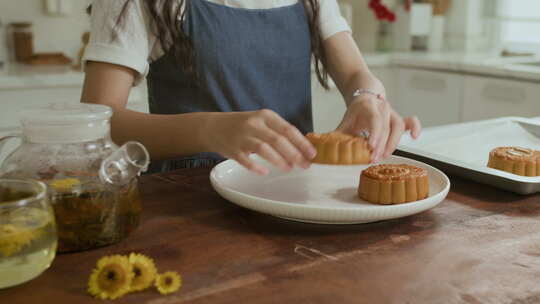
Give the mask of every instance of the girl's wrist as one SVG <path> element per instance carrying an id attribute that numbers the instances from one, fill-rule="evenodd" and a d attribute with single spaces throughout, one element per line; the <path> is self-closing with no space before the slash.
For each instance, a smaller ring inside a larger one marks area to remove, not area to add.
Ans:
<path id="1" fill-rule="evenodd" d="M 352 93 L 350 98 L 347 103 L 347 107 L 351 107 L 354 104 L 367 102 L 379 104 L 377 103 L 385 103 L 386 101 L 385 96 L 384 98 L 384 93 L 380 93 L 377 91 L 370 89 L 358 89 Z"/>
<path id="2" fill-rule="evenodd" d="M 230 128 L 231 124 L 238 119 L 238 114 L 243 112 L 206 112 L 198 114 L 201 115 L 200 120 L 199 130 L 194 132 L 196 136 L 198 136 L 201 149 L 205 152 L 215 152 L 220 153 L 224 143 L 230 138 L 232 129 Z"/>
<path id="3" fill-rule="evenodd" d="M 384 94 L 374 91 L 375 90 L 361 88 L 354 91 L 352 95 L 351 102 L 352 103 L 356 101 L 361 100 L 375 98 L 381 101 L 382 102 L 386 101 Z"/>
<path id="4" fill-rule="evenodd" d="M 212 142 L 214 142 L 213 136 L 215 135 L 216 131 L 215 125 L 221 113 L 208 112 L 206 113 L 200 113 L 200 124 L 198 130 L 194 130 L 195 132 L 195 136 L 199 141 L 201 148 L 200 150 L 206 152 L 215 152 L 213 147 Z"/>

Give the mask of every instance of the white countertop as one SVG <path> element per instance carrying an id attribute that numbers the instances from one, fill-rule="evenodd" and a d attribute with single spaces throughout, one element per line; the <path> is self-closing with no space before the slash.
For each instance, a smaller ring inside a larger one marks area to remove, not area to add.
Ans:
<path id="1" fill-rule="evenodd" d="M 540 81 L 540 66 L 532 66 L 517 64 L 523 62 L 540 62 L 540 57 L 527 56 L 503 57 L 497 54 L 481 53 L 437 53 L 415 52 L 400 53 L 374 54 L 368 53 L 364 55 L 368 65 L 374 67 L 387 65 L 391 65 L 405 67 L 427 69 L 432 69 L 462 73 L 478 74 L 482 75 L 533 81 Z"/>
<path id="2" fill-rule="evenodd" d="M 9 64 L 0 70 L 0 89 L 19 89 L 32 87 L 32 88 L 55 87 L 78 87 L 82 86 L 84 79 L 84 73 L 75 70 L 70 66 L 33 66 L 22 64 Z"/>
<path id="3" fill-rule="evenodd" d="M 370 67 L 377 67 L 396 66 L 425 69 L 431 69 L 463 73 L 467 73 L 540 82 L 540 66 L 531 66 L 515 64 L 521 62 L 540 61 L 540 57 L 502 57 L 497 54 L 475 53 L 471 54 L 444 52 L 446 53 L 404 52 L 395 53 L 365 53 L 364 58 Z M 76 71 L 68 66 L 31 66 L 19 64 L 10 64 L 0 70 L 0 89 L 15 89 L 49 87 L 75 87 L 82 86 L 85 74 L 80 71 Z"/>

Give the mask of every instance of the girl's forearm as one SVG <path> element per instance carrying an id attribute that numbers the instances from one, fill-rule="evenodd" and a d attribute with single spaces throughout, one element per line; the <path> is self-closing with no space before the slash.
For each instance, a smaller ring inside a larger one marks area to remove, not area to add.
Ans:
<path id="1" fill-rule="evenodd" d="M 149 151 L 153 159 L 163 159 L 179 157 L 191 155 L 202 152 L 208 152 L 208 146 L 205 140 L 207 136 L 205 132 L 208 122 L 212 116 L 220 113 L 197 113 L 166 115 L 149 114 L 123 109 L 116 109 L 111 121 L 112 127 L 112 136 L 115 143 L 120 144 L 133 140 L 141 142 Z"/>
<path id="2" fill-rule="evenodd" d="M 345 102 L 349 105 L 353 99 L 353 93 L 358 89 L 366 89 L 385 96 L 385 90 L 382 84 L 370 71 L 350 33 L 346 32 L 341 32 L 325 40 L 325 50 L 328 55 L 326 67 L 344 98 Z"/>
<path id="3" fill-rule="evenodd" d="M 159 115 L 136 112 L 126 109 L 128 97 L 137 73 L 129 68 L 112 64 L 89 61 L 86 66 L 86 74 L 81 101 L 89 103 L 103 104 L 112 108 L 114 114 L 111 121 L 112 127 L 112 138 L 118 145 L 131 140 L 139 141 L 144 144 L 150 152 L 153 159 L 159 159 L 179 157 L 194 154 L 200 152 L 212 152 L 207 139 L 209 132 L 208 124 L 218 113 L 197 113 L 170 115 Z"/>

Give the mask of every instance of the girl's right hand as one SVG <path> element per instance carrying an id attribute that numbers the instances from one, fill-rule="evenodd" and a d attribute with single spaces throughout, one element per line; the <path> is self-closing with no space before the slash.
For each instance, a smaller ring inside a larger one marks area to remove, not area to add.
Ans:
<path id="1" fill-rule="evenodd" d="M 308 140 L 303 136 L 299 130 L 271 110 L 264 109 L 259 111 L 246 112 L 212 113 L 202 135 L 205 139 L 206 145 L 209 152 L 216 152 L 227 158 L 234 159 L 249 170 L 261 175 L 269 174 L 268 168 L 256 163 L 248 156 L 253 152 L 287 173 L 295 166 L 307 169 L 316 154 L 316 150 Z"/>

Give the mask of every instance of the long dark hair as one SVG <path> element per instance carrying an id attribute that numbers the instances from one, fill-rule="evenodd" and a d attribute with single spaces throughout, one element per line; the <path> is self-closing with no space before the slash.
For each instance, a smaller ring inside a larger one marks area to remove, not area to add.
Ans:
<path id="1" fill-rule="evenodd" d="M 173 54 L 177 62 L 183 67 L 185 71 L 192 79 L 196 79 L 195 56 L 196 56 L 191 39 L 184 31 L 183 26 L 186 10 L 184 10 L 186 0 L 141 0 L 145 6 L 150 17 L 150 25 L 162 48 L 165 52 Z M 320 31 L 318 18 L 320 9 L 319 0 L 298 0 L 303 2 L 308 19 L 311 41 L 311 52 L 314 60 L 315 68 L 318 80 L 325 89 L 329 89 L 328 82 L 328 73 L 326 69 L 326 56 Z M 134 0 L 125 0 L 120 14 L 116 22 L 117 27 L 123 25 L 123 18 Z"/>

